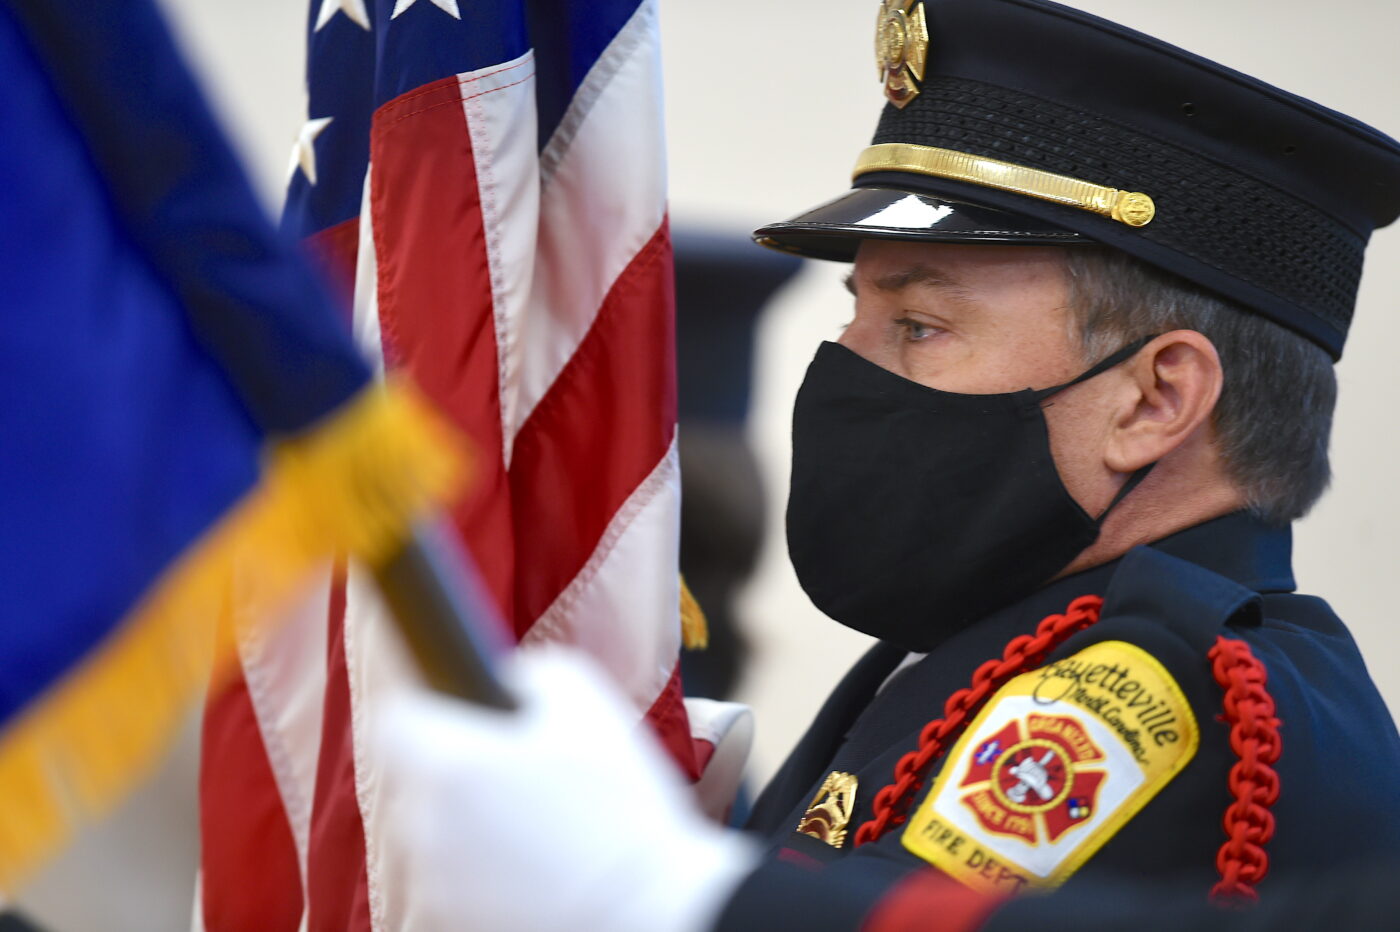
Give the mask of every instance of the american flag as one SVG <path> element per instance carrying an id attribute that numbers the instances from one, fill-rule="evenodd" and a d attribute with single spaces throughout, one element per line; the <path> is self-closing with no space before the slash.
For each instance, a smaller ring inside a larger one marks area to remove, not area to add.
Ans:
<path id="1" fill-rule="evenodd" d="M 691 777 L 697 767 L 676 669 L 680 637 L 677 557 L 679 486 L 675 441 L 672 260 L 666 210 L 658 33 L 654 0 L 312 0 L 309 19 L 308 118 L 291 155 L 285 227 L 308 241 L 353 299 L 355 335 L 382 368 L 404 371 L 476 442 L 475 490 L 451 515 L 501 613 L 522 645 L 555 640 L 583 646 L 604 664 Z M 312 623 L 281 628 L 271 641 L 242 644 L 243 676 L 212 699 L 206 713 L 201 781 L 202 871 L 197 920 L 210 930 L 414 928 L 413 881 L 382 860 L 375 844 L 385 813 L 376 762 L 364 751 L 364 713 L 385 686 L 406 674 L 381 608 L 355 566 L 345 584 L 328 583 L 308 611 Z"/>

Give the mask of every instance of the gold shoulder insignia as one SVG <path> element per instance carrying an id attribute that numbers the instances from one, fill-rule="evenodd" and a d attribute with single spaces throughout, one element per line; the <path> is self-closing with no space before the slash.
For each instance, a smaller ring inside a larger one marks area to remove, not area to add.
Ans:
<path id="1" fill-rule="evenodd" d="M 985 706 L 951 752 L 932 789 L 902 834 L 904 847 L 968 886 L 983 892 L 1007 893 L 1059 885 L 1115 834 L 1194 757 L 1200 738 L 1193 710 L 1173 678 L 1157 660 L 1136 645 L 1108 640 L 1012 680 Z"/>
<path id="2" fill-rule="evenodd" d="M 858 783 L 855 775 L 842 772 L 832 772 L 823 783 L 796 829 L 800 833 L 812 836 L 836 848 L 842 847 L 847 833 L 847 827 L 854 810 L 854 801 Z"/>

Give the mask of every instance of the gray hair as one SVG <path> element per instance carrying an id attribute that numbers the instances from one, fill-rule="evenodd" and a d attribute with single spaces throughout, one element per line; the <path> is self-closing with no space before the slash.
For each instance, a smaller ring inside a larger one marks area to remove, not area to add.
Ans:
<path id="1" fill-rule="evenodd" d="M 1242 493 L 1251 512 L 1280 527 L 1304 515 L 1324 492 L 1330 480 L 1328 445 L 1337 388 L 1331 357 L 1319 346 L 1296 333 L 1171 274 L 1156 269 L 1117 250 L 1099 247 L 1066 249 L 1070 301 L 1087 363 L 1096 361 L 1132 340 L 1177 329 L 1194 330 L 1211 340 L 1224 367 L 1222 392 L 1212 416 L 1216 444 L 1228 477 Z"/>

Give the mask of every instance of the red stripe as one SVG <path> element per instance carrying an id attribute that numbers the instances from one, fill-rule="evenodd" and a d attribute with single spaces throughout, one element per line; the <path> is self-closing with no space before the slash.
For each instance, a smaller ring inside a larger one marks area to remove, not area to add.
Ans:
<path id="1" fill-rule="evenodd" d="M 517 634 L 522 635 L 587 564 L 616 513 L 667 453 L 675 432 L 674 273 L 668 221 L 664 221 L 610 288 L 588 333 L 521 429 L 515 441 L 510 476 L 516 534 L 516 565 L 526 569 L 515 578 Z M 683 701 L 678 667 L 646 715 L 659 737 L 684 772 L 693 780 L 700 774 Z"/>
<path id="2" fill-rule="evenodd" d="M 476 443 L 472 491 L 452 514 L 486 584 L 496 598 L 503 617 L 512 617 L 511 578 L 514 564 L 510 490 L 503 460 L 496 343 L 488 261 L 472 149 L 456 77 L 436 81 L 387 103 L 375 113 L 371 133 L 372 186 L 371 208 L 379 277 L 379 307 L 386 359 L 409 372 L 422 390 Z"/>
<path id="3" fill-rule="evenodd" d="M 371 928 L 363 822 L 356 793 L 351 704 L 345 648 L 345 581 L 343 568 L 338 568 L 332 583 L 328 630 L 327 680 L 324 703 L 322 733 L 310 832 L 308 862 L 309 930 L 368 932 Z"/>
<path id="4" fill-rule="evenodd" d="M 355 217 L 303 239 L 303 246 L 310 256 L 313 264 L 320 272 L 340 301 L 342 308 L 348 316 L 353 305 L 353 295 L 359 243 L 359 218 Z"/>
<path id="5" fill-rule="evenodd" d="M 200 796 L 202 915 L 207 932 L 241 932 L 252 929 L 293 932 L 298 928 L 303 912 L 302 884 L 296 848 L 280 792 L 270 765 L 245 680 L 240 669 L 234 679 L 208 699 L 202 730 Z"/>
<path id="6" fill-rule="evenodd" d="M 615 513 L 665 456 L 675 431 L 674 291 L 673 262 L 668 225 L 665 220 L 615 281 L 583 341 L 520 430 L 514 446 L 510 477 L 515 513 L 517 565 L 529 568 L 516 579 L 516 627 L 521 634 L 540 616 L 586 564 Z"/>
<path id="7" fill-rule="evenodd" d="M 715 744 L 708 740 L 697 738 L 692 738 L 692 749 L 696 775 L 695 779 L 705 771 L 713 757 L 716 750 Z"/>
<path id="8" fill-rule="evenodd" d="M 911 875 L 896 886 L 877 903 L 861 927 L 861 932 L 922 932 L 935 927 L 942 932 L 972 932 L 983 927 L 1002 902 L 1000 898 L 978 893 L 928 868 Z"/>
<path id="9" fill-rule="evenodd" d="M 825 864 L 808 854 L 791 848 L 784 847 L 778 850 L 775 856 L 777 860 L 794 865 L 803 869 L 816 872 L 824 868 Z"/>
<path id="10" fill-rule="evenodd" d="M 699 776 L 703 769 L 697 744 L 692 737 L 684 704 L 680 670 L 678 663 L 663 689 L 646 714 L 646 721 L 650 723 L 660 741 L 687 777 L 694 782 Z M 707 763 L 714 746 L 710 746 L 710 751 L 703 756 Z"/>

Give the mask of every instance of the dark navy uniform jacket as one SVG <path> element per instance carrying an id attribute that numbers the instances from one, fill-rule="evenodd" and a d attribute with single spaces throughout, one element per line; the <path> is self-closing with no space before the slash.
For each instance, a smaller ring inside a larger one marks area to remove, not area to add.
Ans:
<path id="1" fill-rule="evenodd" d="M 1232 800 L 1227 774 L 1236 760 L 1221 713 L 1223 692 L 1206 657 L 1220 635 L 1244 640 L 1265 666 L 1282 729 L 1281 796 L 1273 808 L 1278 830 L 1269 845 L 1270 875 L 1257 887 L 1262 899 L 1297 875 L 1400 860 L 1400 738 L 1348 631 L 1323 600 L 1294 593 L 1290 534 L 1238 512 L 1194 527 L 1147 546 L 1136 547 L 1115 562 L 1053 582 L 1029 598 L 952 632 L 923 659 L 891 676 L 906 655 L 893 645 L 877 644 L 846 675 L 756 804 L 748 827 L 771 843 L 775 857 L 737 890 L 718 927 L 740 929 L 780 925 L 815 929 L 854 929 L 887 889 L 926 863 L 901 845 L 901 827 L 888 830 L 877 842 L 853 848 L 854 830 L 871 816 L 871 800 L 893 777 L 895 763 L 916 745 L 925 722 L 940 717 L 948 695 L 970 683 L 974 669 L 1079 596 L 1096 593 L 1106 599 L 1099 623 L 1060 644 L 1046 662 L 1068 657 L 1099 641 L 1121 641 L 1138 646 L 1162 664 L 1190 703 L 1200 729 L 1199 749 L 1182 770 L 1063 884 L 1066 891 L 1147 880 L 1198 889 L 1203 900 L 1217 878 L 1216 855 L 1225 839 L 1221 818 Z M 794 831 L 829 772 L 854 773 L 859 783 L 847 839 L 840 850 Z M 824 863 L 813 869 L 839 877 L 840 898 L 807 897 L 808 883 L 795 884 L 788 864 L 792 860 Z M 913 814 L 948 756 L 931 769 L 907 811 Z"/>

